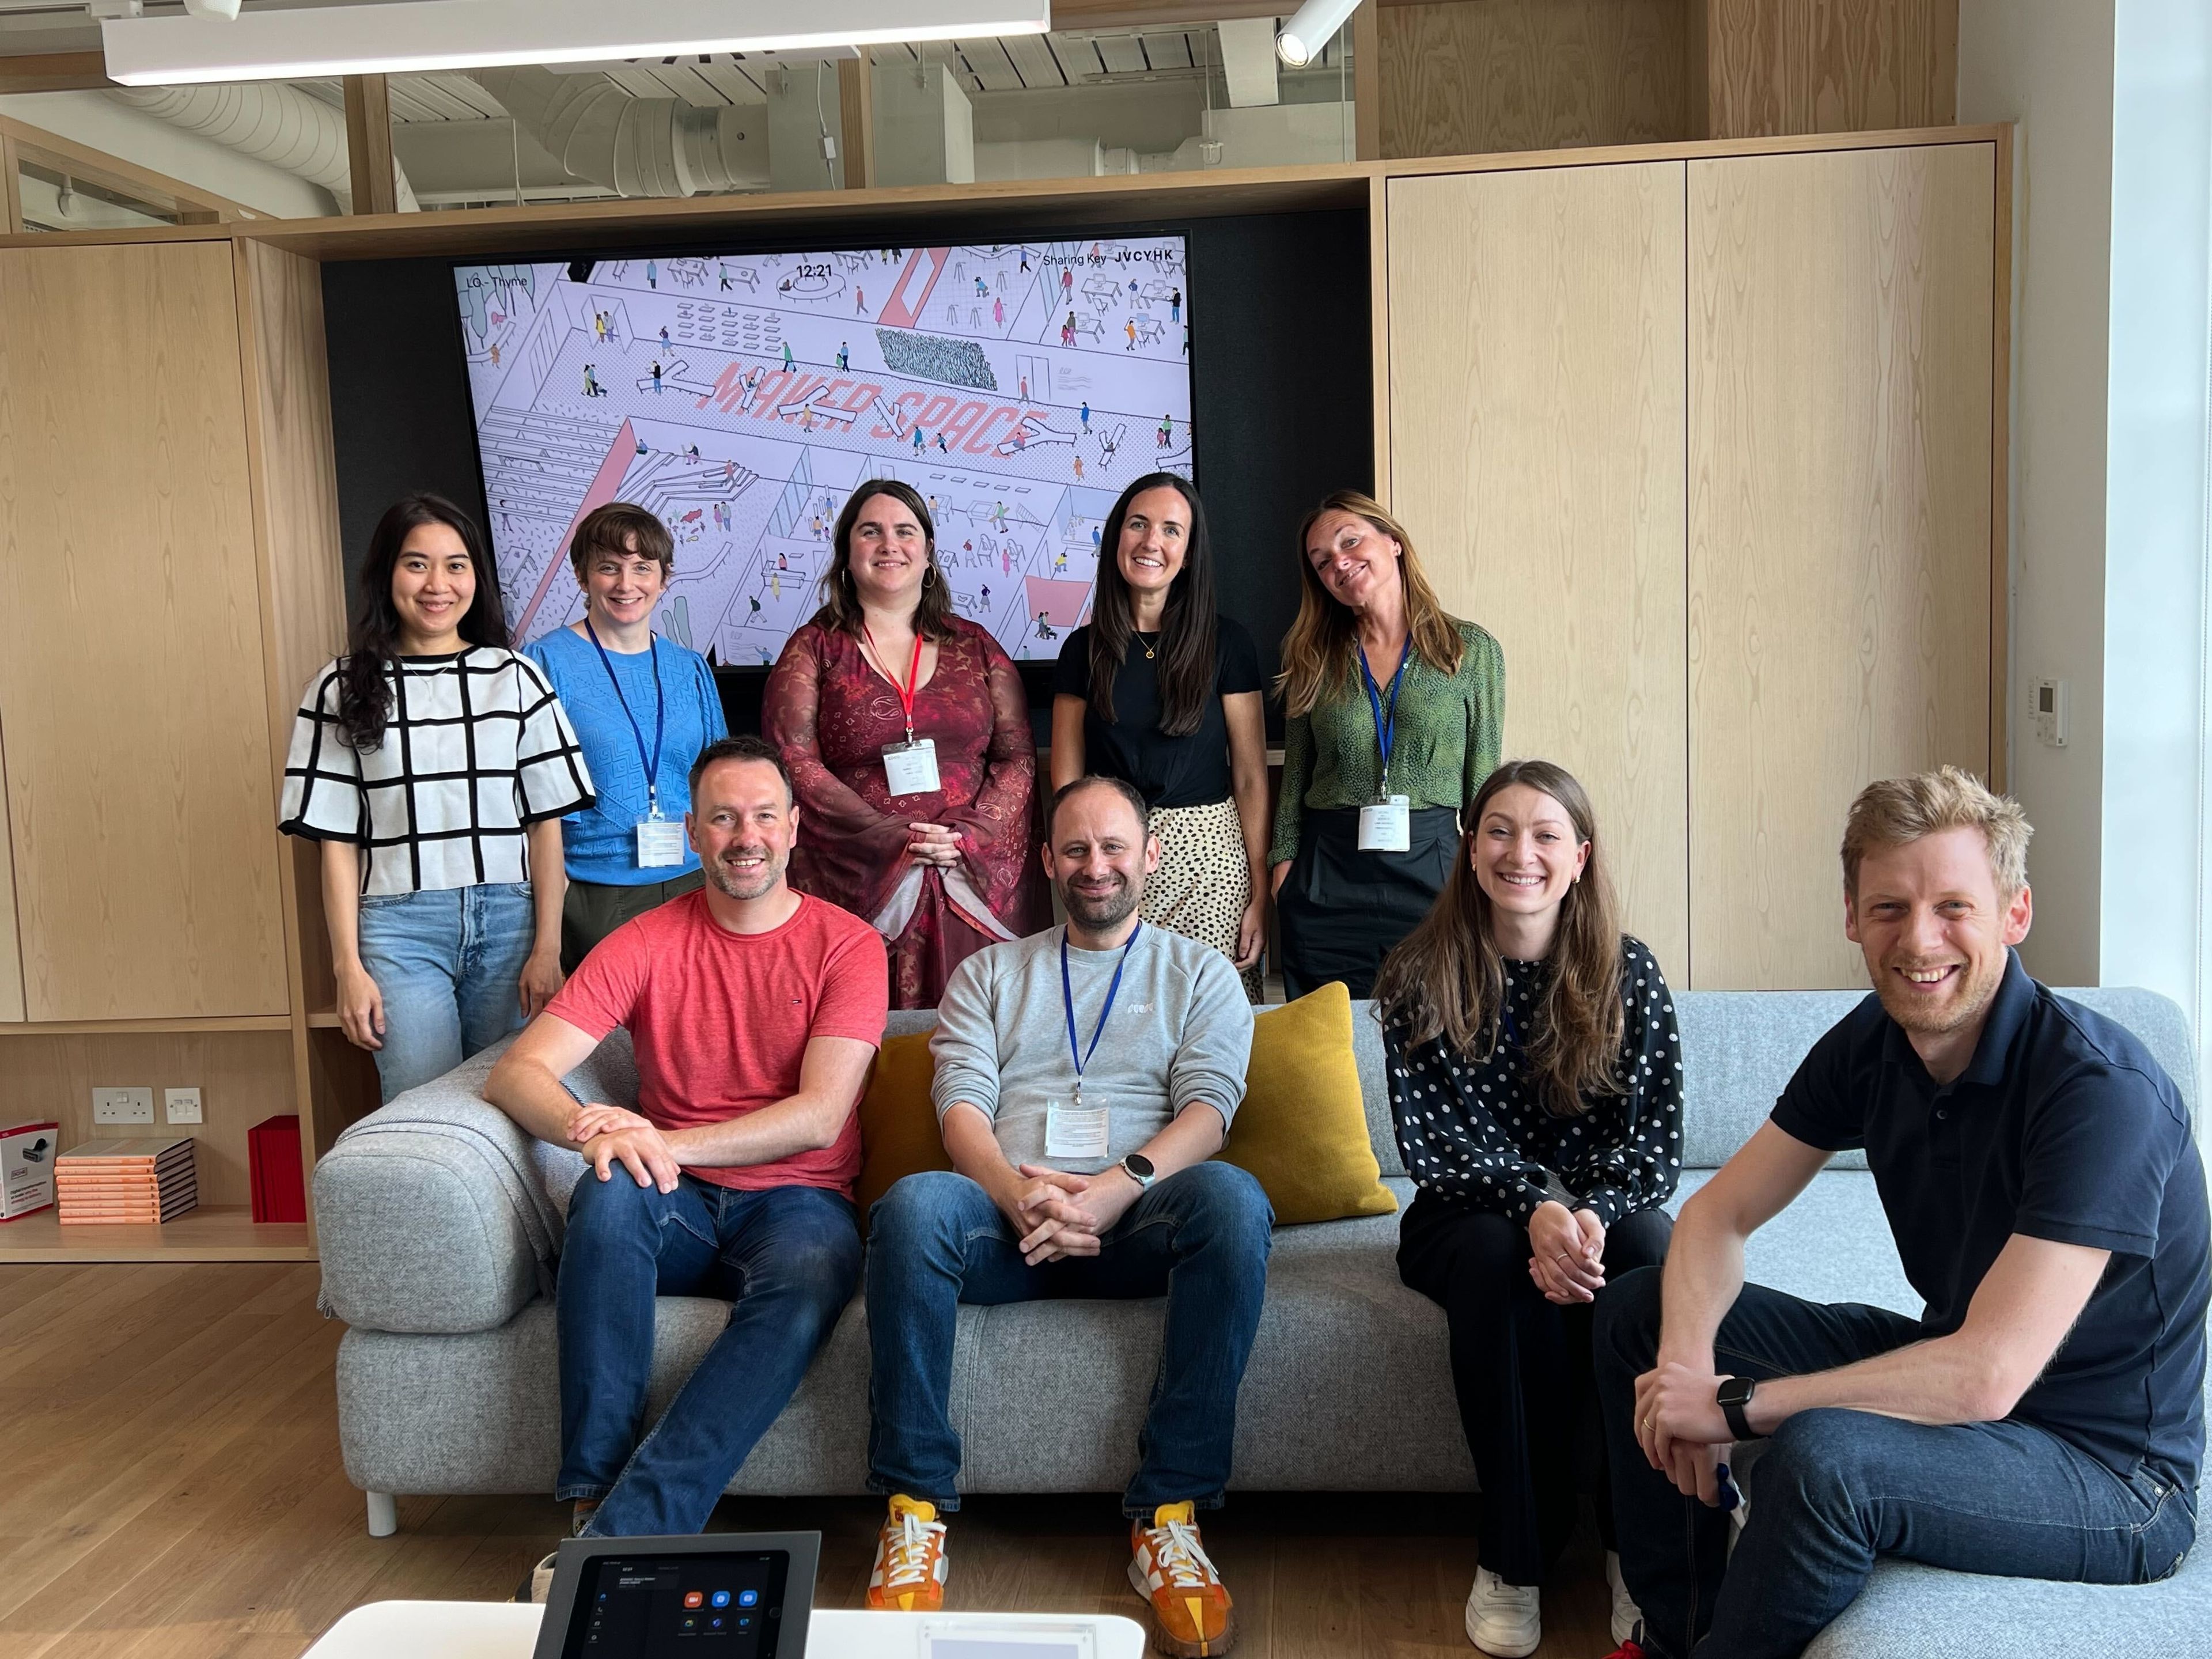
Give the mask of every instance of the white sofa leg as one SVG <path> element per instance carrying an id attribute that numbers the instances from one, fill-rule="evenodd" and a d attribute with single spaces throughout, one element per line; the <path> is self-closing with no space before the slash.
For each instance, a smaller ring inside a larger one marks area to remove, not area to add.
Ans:
<path id="1" fill-rule="evenodd" d="M 395 1498 L 393 1494 L 372 1491 L 366 1493 L 368 1531 L 372 1537 L 387 1537 L 394 1534 L 398 1528 Z"/>

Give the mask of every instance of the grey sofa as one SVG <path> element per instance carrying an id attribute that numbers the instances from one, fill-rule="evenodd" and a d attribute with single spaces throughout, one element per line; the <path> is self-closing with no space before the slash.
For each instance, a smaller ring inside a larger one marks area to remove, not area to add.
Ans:
<path id="1" fill-rule="evenodd" d="M 314 1185 L 326 1309 L 348 1323 L 337 1365 L 342 1449 L 349 1477 L 368 1494 L 372 1532 L 392 1529 L 392 1494 L 550 1492 L 559 1455 L 555 1321 L 549 1297 L 568 1192 L 584 1167 L 579 1157 L 531 1140 L 477 1096 L 496 1050 L 376 1111 L 348 1131 L 318 1168 Z M 1235 1486 L 1250 1491 L 1473 1491 L 1474 1485 L 1449 1376 L 1442 1312 L 1398 1282 L 1396 1215 L 1279 1228 L 1270 1264 L 1267 1307 L 1239 1401 Z M 1052 1303 L 961 1310 L 951 1413 L 963 1437 L 964 1492 L 1118 1491 L 1126 1481 L 1158 1352 L 1161 1303 Z M 2184 1650 L 2212 1622 L 2212 1566 L 2194 1559 L 2166 1583 L 2115 1589 L 1980 1578 L 1886 1563 L 1867 1593 L 1812 1651 L 1945 1658 L 2034 1650 L 2058 1631 L 2075 1659 Z M 1679 1204 L 1753 1131 L 1801 1055 L 1856 999 L 1846 993 L 1680 994 L 1686 1081 L 1686 1170 Z M 1863 1301 L 1917 1313 L 1862 1156 L 1844 1154 L 1750 1246 L 1751 1277 L 1810 1298 Z M 732 1492 L 795 1495 L 864 1492 L 868 1338 L 857 1297 L 794 1398 L 731 1484 Z M 2187 1025 L 2173 1003 L 2151 993 L 2118 989 L 2069 993 L 2136 1030 L 2196 1105 L 2196 1080 Z M 662 1409 L 726 1317 L 720 1301 L 670 1297 L 658 1310 L 653 1412 Z M 1388 1185 L 1409 1201 L 1382 1084 L 1379 1035 L 1364 1005 L 1354 1005 L 1355 1041 L 1370 1135 Z M 633 1102 L 636 1080 L 626 1036 L 616 1032 L 568 1081 L 580 1097 Z M 931 1015 L 899 1013 L 891 1033 L 927 1029 Z"/>

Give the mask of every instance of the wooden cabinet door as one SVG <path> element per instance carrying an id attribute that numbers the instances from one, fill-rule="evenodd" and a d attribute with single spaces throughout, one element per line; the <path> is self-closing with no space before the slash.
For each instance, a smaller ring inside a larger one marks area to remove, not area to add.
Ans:
<path id="1" fill-rule="evenodd" d="M 1688 163 L 1690 724 L 1692 969 L 1700 989 L 1863 986 L 1863 961 L 1843 935 L 1838 845 L 1849 802 L 1869 781 L 1952 762 L 1987 775 L 1991 729 L 1994 148 L 1985 143 L 1699 161 Z"/>
<path id="2" fill-rule="evenodd" d="M 1387 194 L 1392 508 L 1412 534 L 1444 605 L 1498 637 L 1506 661 L 1504 757 L 1555 760 L 1589 789 L 1629 930 L 1649 942 L 1674 983 L 1686 984 L 1689 959 L 1684 595 L 1684 162 L 1674 161 L 1394 179 Z"/>
<path id="3" fill-rule="evenodd" d="M 204 242 L 0 251 L 0 708 L 26 1012 L 32 1021 L 283 1013 L 286 1005 L 270 738 L 230 243 Z"/>

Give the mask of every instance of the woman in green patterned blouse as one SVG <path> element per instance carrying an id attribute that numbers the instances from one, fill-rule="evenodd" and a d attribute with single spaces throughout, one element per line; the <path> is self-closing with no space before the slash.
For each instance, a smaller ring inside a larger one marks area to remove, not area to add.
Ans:
<path id="1" fill-rule="evenodd" d="M 1333 979 L 1345 981 L 1355 999 L 1368 997 L 1382 959 L 1426 914 L 1443 888 L 1458 844 L 1458 815 L 1499 762 L 1504 702 L 1504 656 L 1491 634 L 1446 614 L 1421 573 L 1410 537 L 1378 502 L 1358 492 L 1338 491 L 1306 515 L 1300 527 L 1302 606 L 1282 647 L 1283 671 L 1276 684 L 1288 713 L 1283 782 L 1271 850 L 1286 994 L 1295 998 Z"/>

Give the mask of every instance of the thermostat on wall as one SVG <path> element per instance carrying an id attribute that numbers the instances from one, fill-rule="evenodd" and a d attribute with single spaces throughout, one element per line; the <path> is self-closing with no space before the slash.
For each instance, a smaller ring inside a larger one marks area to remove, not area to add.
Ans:
<path id="1" fill-rule="evenodd" d="M 2041 678 L 2033 683 L 2032 711 L 2038 738 L 2049 747 L 2062 748 L 2067 745 L 2068 684 L 2062 679 Z"/>

